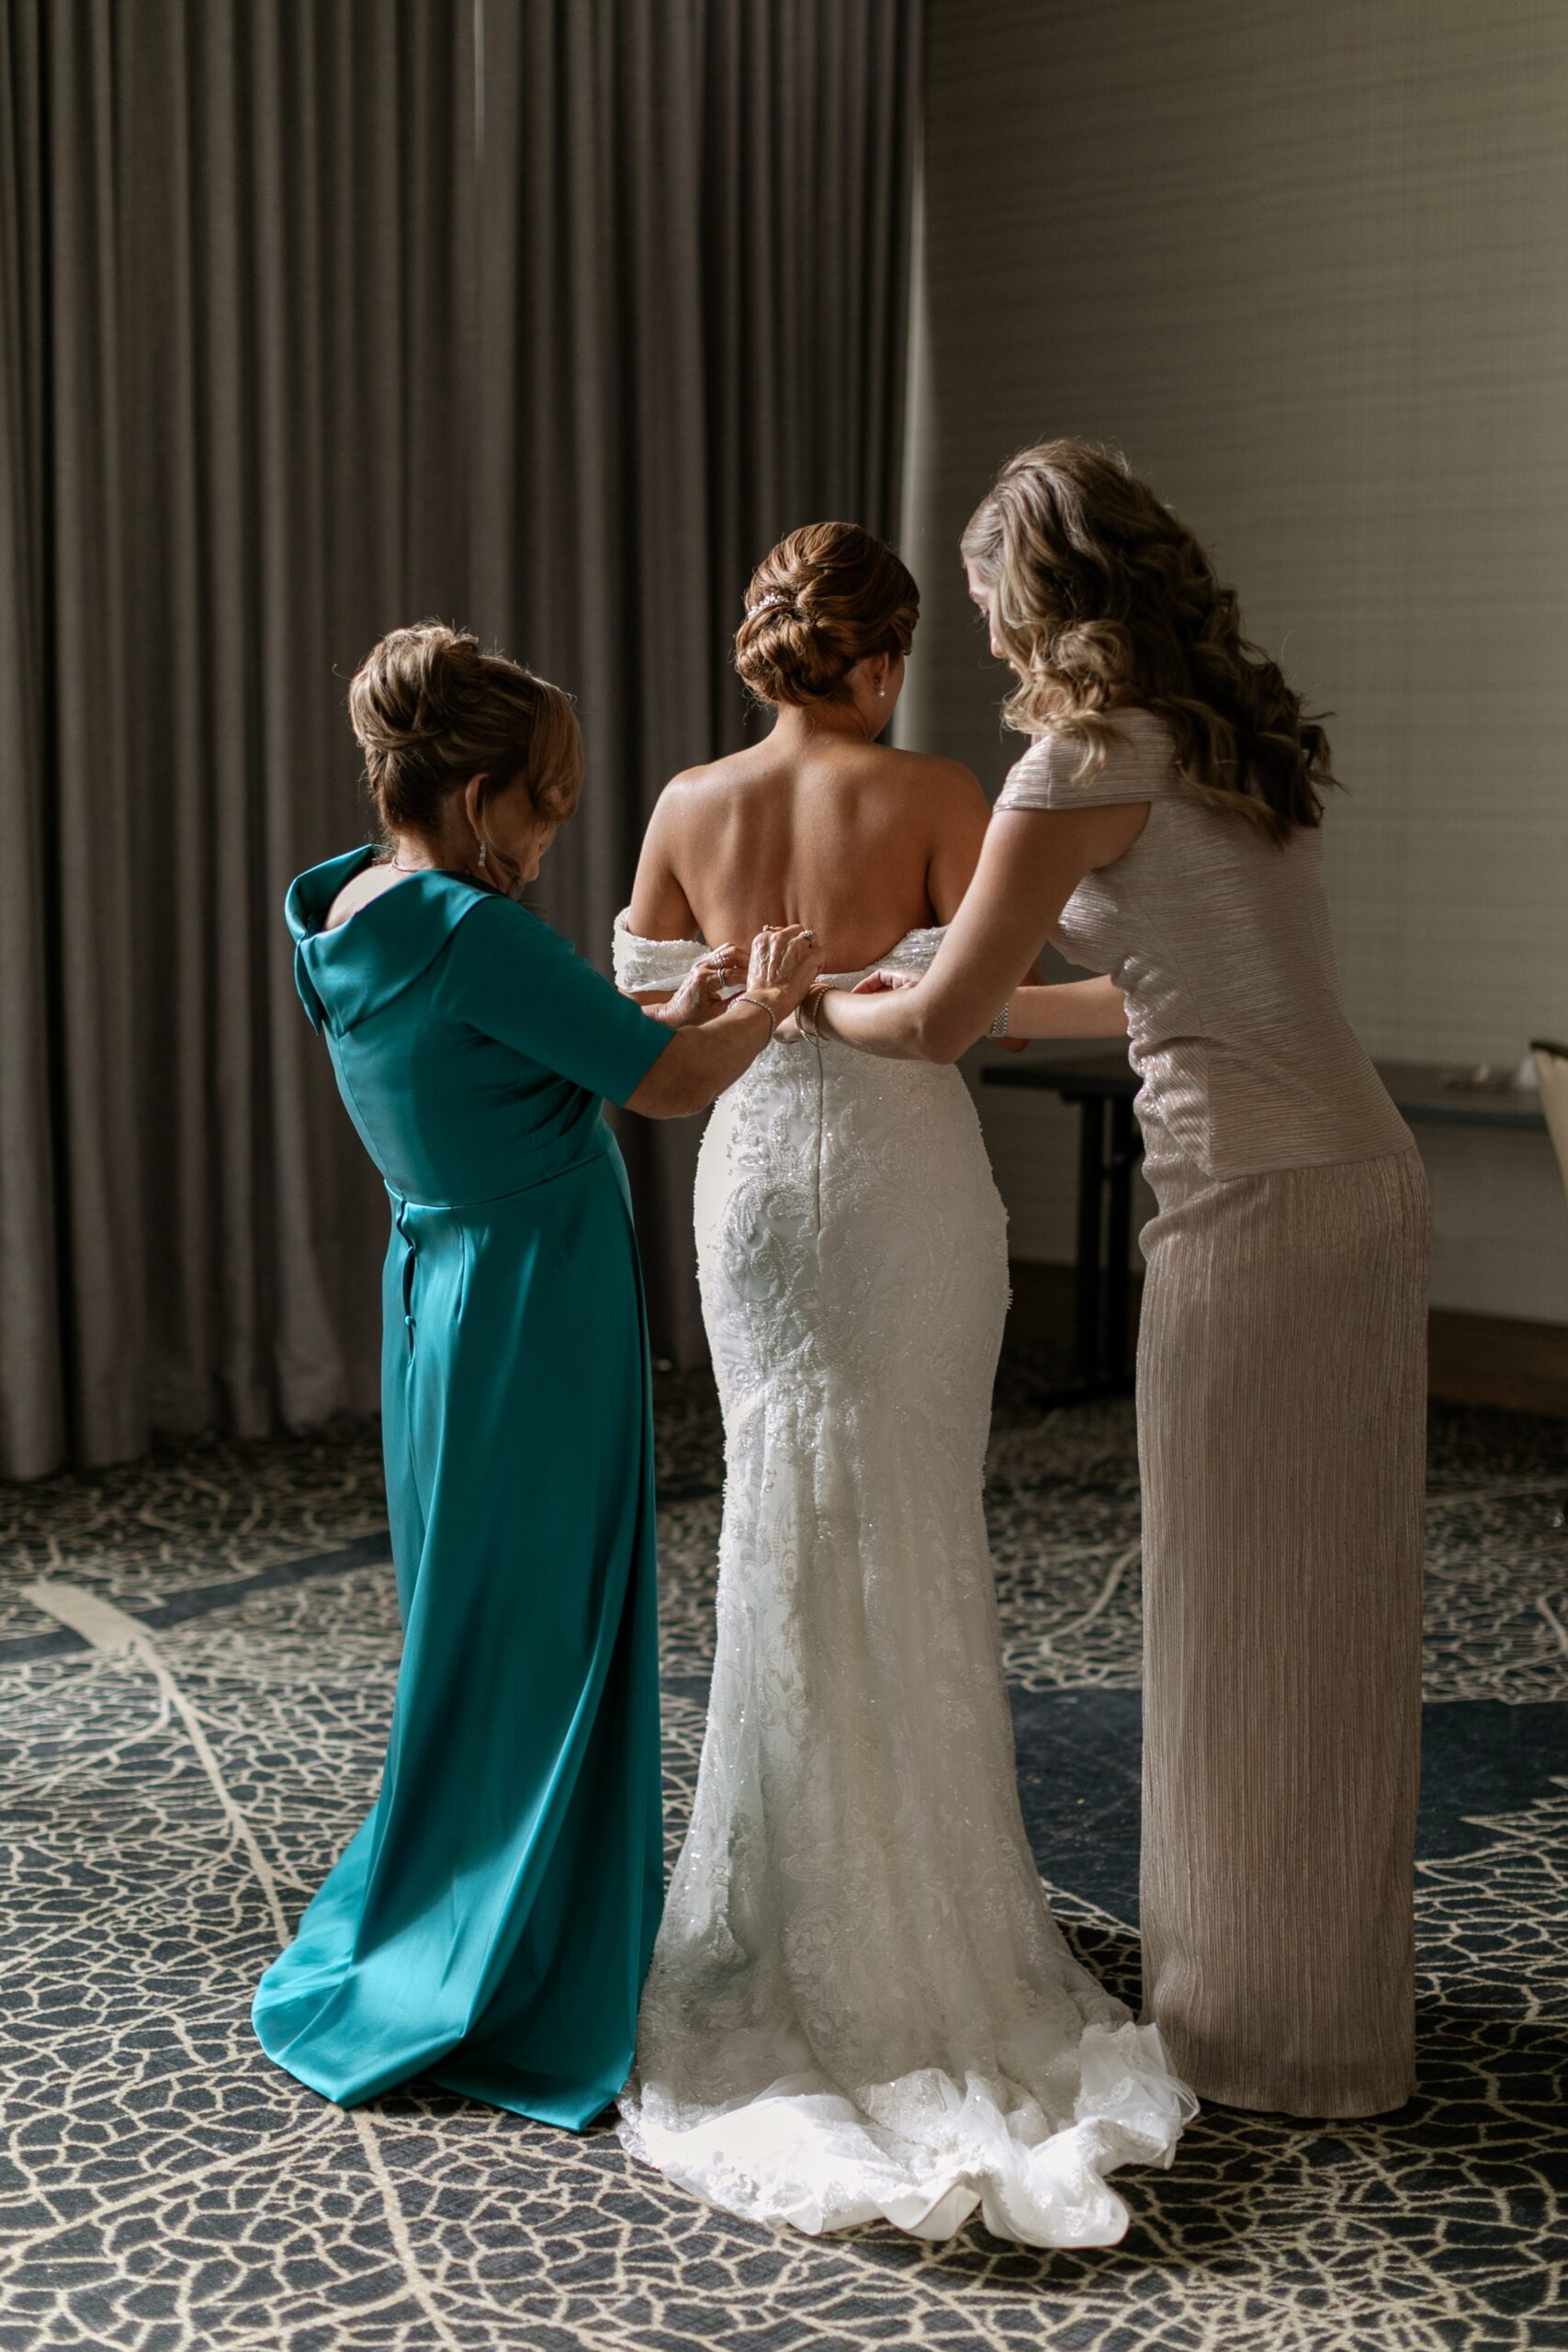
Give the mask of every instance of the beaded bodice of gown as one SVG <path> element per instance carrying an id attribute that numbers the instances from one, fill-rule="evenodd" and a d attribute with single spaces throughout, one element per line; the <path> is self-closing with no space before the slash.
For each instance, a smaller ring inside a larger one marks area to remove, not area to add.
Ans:
<path id="1" fill-rule="evenodd" d="M 1077 1964 L 1050 1915 L 1021 1824 L 981 1496 L 992 1383 L 1007 1296 L 1005 1220 L 966 1086 L 956 1069 L 871 1057 L 828 1041 L 773 1044 L 717 1102 L 702 1145 L 695 1195 L 700 1286 L 726 1425 L 727 1465 L 714 1674 L 693 1820 L 672 1882 L 639 2020 L 637 2072 L 622 2109 L 626 2144 L 677 2182 L 734 2212 L 816 2231 L 881 2215 L 933 2237 L 950 2233 L 977 2205 L 1000 2233 L 1042 2244 L 1110 2242 L 1125 2228 L 1126 2209 L 1105 2177 L 1120 2163 L 1166 2160 L 1190 2107 L 1157 2043 Z M 630 990 L 673 988 L 702 946 L 635 938 L 620 922 L 616 977 Z M 927 967 L 942 934 L 913 932 L 880 963 L 916 974 Z"/>

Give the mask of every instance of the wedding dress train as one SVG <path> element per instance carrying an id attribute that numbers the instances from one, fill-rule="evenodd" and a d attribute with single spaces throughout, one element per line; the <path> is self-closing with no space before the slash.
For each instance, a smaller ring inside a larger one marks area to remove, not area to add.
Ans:
<path id="1" fill-rule="evenodd" d="M 1074 1960 L 1049 1911 L 1022 1828 L 981 1496 L 991 1391 L 1007 1294 L 1005 1220 L 966 1087 L 956 1069 L 805 1043 L 773 1045 L 718 1102 L 702 1144 L 695 1202 L 701 1288 L 726 1429 L 727 1473 L 711 1698 L 692 1822 L 671 1887 L 640 2012 L 637 2071 L 622 2102 L 620 2133 L 630 2153 L 728 2212 L 818 2233 L 880 2217 L 930 2239 L 949 2236 L 977 2208 L 998 2235 L 1040 2245 L 1112 2244 L 1129 2217 L 1108 2176 L 1125 2163 L 1167 2163 L 1196 2102 L 1168 2071 L 1159 2041 Z M 629 989 L 675 987 L 702 947 L 636 939 L 620 918 L 615 976 Z M 938 930 L 911 933 L 882 964 L 920 972 L 941 941 Z"/>

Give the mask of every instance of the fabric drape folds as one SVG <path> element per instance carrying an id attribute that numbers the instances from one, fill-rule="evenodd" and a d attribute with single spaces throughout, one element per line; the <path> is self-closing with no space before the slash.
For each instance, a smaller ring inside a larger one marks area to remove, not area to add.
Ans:
<path id="1" fill-rule="evenodd" d="M 896 516 L 919 19 L 910 0 L 6 0 L 0 10 L 0 799 L 8 849 L 0 888 L 0 1476 L 129 1457 L 158 1429 L 304 1425 L 375 1400 L 380 1205 L 293 997 L 279 905 L 288 877 L 367 831 L 342 706 L 347 674 L 382 629 L 431 612 L 460 617 L 578 694 L 590 754 L 590 791 L 547 868 L 542 903 L 596 960 L 625 896 L 643 821 L 667 775 L 733 746 L 747 724 L 727 650 L 747 571 L 783 528 L 836 512 L 890 535 Z M 688 1193 L 696 1136 L 633 1126 L 626 1138 L 640 1197 L 656 1345 L 688 1357 L 698 1350 Z"/>
<path id="2" fill-rule="evenodd" d="M 0 388 L 6 460 L 6 570 L 0 580 L 0 781 L 7 833 L 27 850 L 6 875 L 0 1021 L 5 1081 L 0 1468 L 14 1476 L 132 1455 L 153 1430 L 221 1423 L 249 1434 L 373 1401 L 378 1329 L 376 1188 L 293 1000 L 279 908 L 291 874 L 366 830 L 342 708 L 345 674 L 389 618 L 457 597 L 461 541 L 449 522 L 459 385 L 431 361 L 456 338 L 452 208 L 471 98 L 444 7 L 428 0 L 341 0 L 337 6 L 177 6 L 169 0 L 55 0 L 7 11 L 0 67 L 0 244 L 7 271 Z"/>

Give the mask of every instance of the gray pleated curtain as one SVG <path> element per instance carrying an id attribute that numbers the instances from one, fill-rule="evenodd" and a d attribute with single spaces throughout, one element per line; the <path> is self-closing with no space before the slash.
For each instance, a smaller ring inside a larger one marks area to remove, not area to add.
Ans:
<path id="1" fill-rule="evenodd" d="M 667 775 L 740 741 L 748 721 L 727 658 L 746 572 L 783 528 L 837 513 L 891 535 L 897 506 L 919 23 L 909 0 L 0 0 L 0 1475 L 128 1457 L 155 1430 L 303 1425 L 375 1403 L 383 1203 L 294 998 L 279 904 L 289 876 L 367 832 L 342 698 L 354 663 L 385 627 L 434 611 L 463 618 L 577 693 L 591 759 L 584 808 L 545 867 L 545 908 L 602 966 L 650 803 Z M 658 1346 L 689 1360 L 700 1347 L 689 1259 L 694 1132 L 626 1122 Z"/>

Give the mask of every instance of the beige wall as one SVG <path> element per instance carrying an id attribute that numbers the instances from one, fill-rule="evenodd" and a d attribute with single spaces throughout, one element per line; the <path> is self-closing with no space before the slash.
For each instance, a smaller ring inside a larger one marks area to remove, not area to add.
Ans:
<path id="1" fill-rule="evenodd" d="M 1334 808 L 1327 838 L 1331 899 L 1351 1016 L 1375 1054 L 1517 1063 L 1529 1035 L 1568 1029 L 1568 0 L 928 0 L 926 196 L 906 548 L 926 592 L 904 736 L 967 758 L 992 788 L 1018 746 L 996 727 L 998 682 L 963 594 L 953 542 L 996 463 L 1024 441 L 1064 431 L 1117 441 L 1195 527 L 1241 591 L 1248 626 L 1332 721 L 1337 769 L 1352 789 Z M 1436 1296 L 1451 1306 L 1568 1321 L 1568 1214 L 1544 1140 L 1425 1134 L 1437 1201 Z M 1037 1102 L 991 1095 L 985 1109 L 1022 1256 L 1066 1255 L 1071 1165 Z"/>

